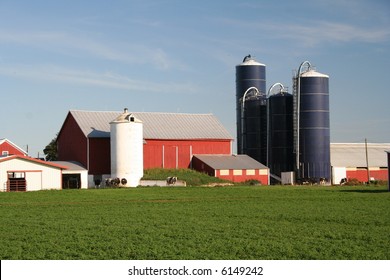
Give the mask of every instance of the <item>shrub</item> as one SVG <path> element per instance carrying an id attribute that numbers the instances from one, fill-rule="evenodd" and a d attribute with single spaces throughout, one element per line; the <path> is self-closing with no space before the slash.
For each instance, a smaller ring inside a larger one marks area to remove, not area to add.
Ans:
<path id="1" fill-rule="evenodd" d="M 151 169 L 144 170 L 144 175 L 142 179 L 145 180 L 165 180 L 169 177 L 176 176 L 178 180 L 182 180 L 186 182 L 187 186 L 191 186 L 208 185 L 216 183 L 220 183 L 222 184 L 228 182 L 228 181 L 220 179 L 219 178 L 210 176 L 205 173 L 198 172 L 194 170 L 188 169 L 170 169 L 155 168 Z"/>
<path id="2" fill-rule="evenodd" d="M 249 179 L 251 180 L 247 180 L 239 184 L 254 186 L 257 185 L 261 185 L 261 182 L 257 180 L 253 179 Z"/>
<path id="3" fill-rule="evenodd" d="M 355 178 L 349 178 L 347 182 L 344 184 L 348 186 L 361 185 L 364 183 Z"/>

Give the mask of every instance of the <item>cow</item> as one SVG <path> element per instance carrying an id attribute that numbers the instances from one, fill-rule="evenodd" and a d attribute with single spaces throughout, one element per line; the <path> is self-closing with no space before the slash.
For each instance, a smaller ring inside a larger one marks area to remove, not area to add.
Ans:
<path id="1" fill-rule="evenodd" d="M 174 185 L 176 183 L 177 179 L 177 177 L 167 177 L 166 181 L 167 185 Z"/>

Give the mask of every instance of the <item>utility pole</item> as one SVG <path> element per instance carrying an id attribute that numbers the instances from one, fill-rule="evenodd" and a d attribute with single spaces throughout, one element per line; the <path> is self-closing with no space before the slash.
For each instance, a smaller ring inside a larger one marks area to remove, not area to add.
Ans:
<path id="1" fill-rule="evenodd" d="M 367 173 L 368 181 L 367 179 L 367 184 L 370 184 L 370 173 L 369 166 L 368 153 L 367 142 L 367 138 L 365 138 L 365 147 L 366 159 Z"/>

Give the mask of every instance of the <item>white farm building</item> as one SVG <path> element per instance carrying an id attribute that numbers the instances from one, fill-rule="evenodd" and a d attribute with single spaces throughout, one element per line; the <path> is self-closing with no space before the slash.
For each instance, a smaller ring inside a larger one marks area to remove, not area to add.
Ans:
<path id="1" fill-rule="evenodd" d="M 12 156 L 0 157 L 0 181 L 1 191 L 34 191 L 39 190 L 62 189 L 62 171 L 68 168 L 67 167 L 57 164 L 19 155 L 14 155 Z"/>

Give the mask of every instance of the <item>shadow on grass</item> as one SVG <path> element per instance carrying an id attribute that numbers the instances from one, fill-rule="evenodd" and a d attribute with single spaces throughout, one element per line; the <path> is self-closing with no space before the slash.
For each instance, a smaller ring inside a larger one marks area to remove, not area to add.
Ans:
<path id="1" fill-rule="evenodd" d="M 348 192 L 365 193 L 384 193 L 388 192 L 390 193 L 387 189 L 376 189 L 378 190 L 370 189 L 365 190 L 363 189 L 353 189 L 349 190 L 340 190 L 340 192 Z"/>

